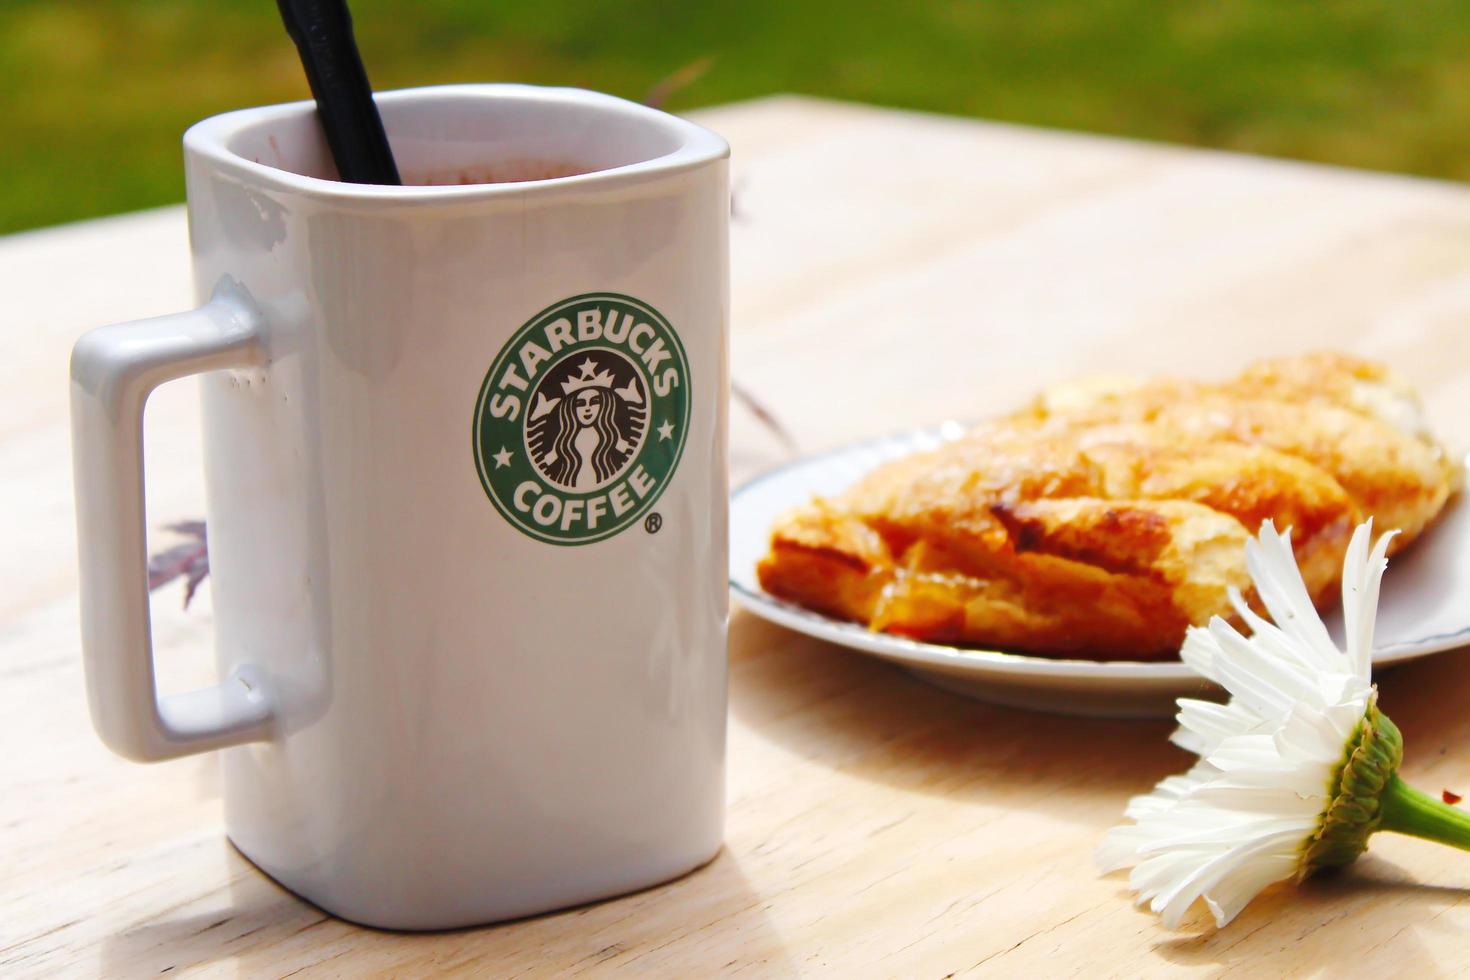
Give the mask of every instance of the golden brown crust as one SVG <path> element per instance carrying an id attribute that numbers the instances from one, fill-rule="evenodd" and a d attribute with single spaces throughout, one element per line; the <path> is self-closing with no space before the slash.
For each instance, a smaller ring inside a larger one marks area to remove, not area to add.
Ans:
<path id="1" fill-rule="evenodd" d="M 1377 365 L 1340 355 L 1315 355 L 1258 364 L 1227 385 L 1114 382 L 1054 389 L 1014 416 L 981 425 L 957 442 L 881 466 L 836 499 L 814 502 L 782 518 L 758 570 L 763 589 L 804 606 L 918 639 L 1103 659 L 1164 657 L 1176 652 L 1187 625 L 1231 612 L 1227 593 L 1233 587 L 1249 592 L 1242 545 L 1263 519 L 1294 528 L 1294 545 L 1309 589 L 1319 604 L 1333 601 L 1342 555 L 1354 525 L 1371 514 L 1381 527 L 1401 527 L 1399 548 L 1420 533 L 1454 491 L 1456 472 L 1444 450 L 1423 431 L 1411 393 Z"/>

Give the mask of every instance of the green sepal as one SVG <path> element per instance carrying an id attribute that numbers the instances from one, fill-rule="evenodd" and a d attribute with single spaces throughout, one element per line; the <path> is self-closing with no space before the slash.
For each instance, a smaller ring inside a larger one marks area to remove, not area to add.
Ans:
<path id="1" fill-rule="evenodd" d="M 1348 865 L 1367 848 L 1368 838 L 1379 829 L 1383 819 L 1383 798 L 1385 790 L 1394 779 L 1401 762 L 1403 752 L 1402 735 L 1392 721 L 1377 708 L 1376 687 L 1371 695 L 1363 718 L 1348 741 L 1344 761 L 1329 787 L 1331 801 L 1321 816 L 1317 830 L 1304 845 L 1297 876 L 1299 880 L 1323 869 Z"/>

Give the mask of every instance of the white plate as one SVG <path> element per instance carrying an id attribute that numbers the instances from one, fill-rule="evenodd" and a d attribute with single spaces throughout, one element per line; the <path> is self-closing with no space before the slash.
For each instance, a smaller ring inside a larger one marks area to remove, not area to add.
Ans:
<path id="1" fill-rule="evenodd" d="M 1161 717 L 1174 713 L 1173 700 L 1180 695 L 1211 696 L 1215 689 L 1180 662 L 1104 662 L 1047 658 L 926 643 L 881 633 L 814 613 L 763 593 L 758 585 L 754 567 L 767 548 L 770 530 L 778 514 L 819 494 L 836 494 L 880 463 L 939 445 L 966 431 L 958 422 L 885 438 L 797 461 L 753 479 L 736 490 L 732 496 L 730 573 L 736 600 L 756 615 L 811 636 L 900 664 L 925 680 L 964 695 L 1011 706 L 1058 713 L 1118 717 Z M 1427 535 L 1391 563 L 1384 582 L 1377 623 L 1374 662 L 1379 667 L 1470 644 L 1470 510 L 1457 497 Z M 1335 615 L 1327 621 L 1338 635 Z"/>

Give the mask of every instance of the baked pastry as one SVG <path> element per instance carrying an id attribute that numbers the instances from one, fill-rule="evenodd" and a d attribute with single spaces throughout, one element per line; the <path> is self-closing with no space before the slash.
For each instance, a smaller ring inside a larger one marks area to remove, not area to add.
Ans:
<path id="1" fill-rule="evenodd" d="M 1414 392 L 1376 364 L 1339 354 L 1318 354 L 1259 363 L 1228 383 L 1101 380 L 1052 388 L 1019 413 L 980 425 L 959 440 L 879 467 L 839 497 L 816 500 L 781 517 L 757 572 L 767 592 L 817 611 L 916 639 L 1094 659 L 1159 659 L 1176 654 L 1187 627 L 1220 615 L 1232 618 L 1231 586 L 1252 598 L 1243 545 L 1265 519 L 1293 529 L 1293 545 L 1309 590 L 1319 607 L 1334 602 L 1343 554 L 1355 525 L 1370 515 L 1379 529 L 1400 528 L 1392 550 L 1399 551 L 1427 528 L 1457 487 L 1460 467 L 1427 431 Z"/>

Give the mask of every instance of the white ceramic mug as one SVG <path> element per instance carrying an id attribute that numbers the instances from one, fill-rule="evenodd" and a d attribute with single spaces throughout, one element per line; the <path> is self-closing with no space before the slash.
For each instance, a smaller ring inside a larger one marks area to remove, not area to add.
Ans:
<path id="1" fill-rule="evenodd" d="M 227 833 L 244 854 L 288 888 L 340 917 L 389 928 L 444 928 L 520 916 L 622 893 L 674 877 L 710 860 L 722 841 L 726 683 L 728 146 L 705 129 L 649 108 L 585 91 L 479 84 L 384 93 L 378 103 L 407 187 L 337 183 L 310 103 L 237 111 L 198 123 L 184 137 L 197 310 L 93 331 L 77 342 L 72 361 L 73 432 L 81 562 L 83 642 L 92 718 L 105 742 L 125 757 L 151 761 L 223 747 Z M 148 392 L 170 378 L 201 375 L 210 556 L 221 685 L 160 700 L 154 687 L 145 560 L 141 419 Z"/>

